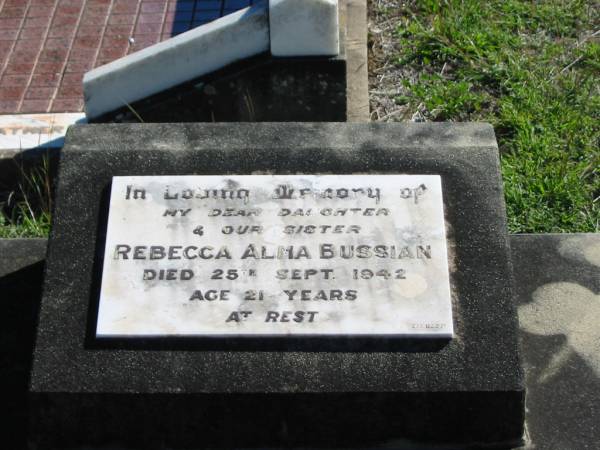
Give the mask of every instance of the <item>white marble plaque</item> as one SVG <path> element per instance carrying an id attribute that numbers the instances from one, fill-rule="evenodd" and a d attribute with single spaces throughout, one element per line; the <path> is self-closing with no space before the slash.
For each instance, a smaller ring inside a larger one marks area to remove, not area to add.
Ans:
<path id="1" fill-rule="evenodd" d="M 439 175 L 255 175 L 251 176 L 141 176 L 113 177 L 97 326 L 97 337 L 183 336 L 270 336 L 307 335 L 453 337 L 453 326 L 441 183 Z"/>

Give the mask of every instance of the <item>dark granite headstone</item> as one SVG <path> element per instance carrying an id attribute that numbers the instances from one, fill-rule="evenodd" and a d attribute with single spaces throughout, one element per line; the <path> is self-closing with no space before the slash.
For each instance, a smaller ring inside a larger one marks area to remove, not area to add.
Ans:
<path id="1" fill-rule="evenodd" d="M 53 228 L 31 380 L 31 441 L 41 446 L 112 445 L 142 448 L 185 447 L 350 446 L 440 444 L 509 446 L 518 444 L 523 436 L 524 388 L 519 359 L 511 270 L 497 148 L 492 127 L 484 124 L 236 124 L 184 125 L 91 125 L 74 127 L 69 132 L 62 155 Z M 95 332 L 111 180 L 113 176 L 296 174 L 359 174 L 441 175 L 450 271 L 454 328 L 453 339 L 337 336 L 235 339 L 195 337 L 97 339 Z"/>

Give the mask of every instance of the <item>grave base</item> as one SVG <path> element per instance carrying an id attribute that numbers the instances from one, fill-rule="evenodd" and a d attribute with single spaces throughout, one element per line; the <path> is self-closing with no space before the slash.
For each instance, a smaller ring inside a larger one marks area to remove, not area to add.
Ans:
<path id="1" fill-rule="evenodd" d="M 492 127 L 484 124 L 256 124 L 87 125 L 70 128 L 61 158 L 55 213 L 31 381 L 31 441 L 41 447 L 120 445 L 139 448 L 320 445 L 361 446 L 399 442 L 505 447 L 519 443 L 523 434 L 524 390 L 518 350 L 517 321 L 513 303 L 512 277 L 497 148 Z M 250 174 L 254 173 L 417 174 L 441 174 L 448 243 L 455 331 L 453 340 L 374 339 L 362 347 L 351 337 L 337 337 L 318 345 L 289 345 L 285 338 L 275 346 L 195 339 L 181 341 L 124 340 L 112 346 L 96 342 L 93 337 L 96 290 L 99 280 L 106 219 L 106 196 L 113 175 L 222 174 Z"/>

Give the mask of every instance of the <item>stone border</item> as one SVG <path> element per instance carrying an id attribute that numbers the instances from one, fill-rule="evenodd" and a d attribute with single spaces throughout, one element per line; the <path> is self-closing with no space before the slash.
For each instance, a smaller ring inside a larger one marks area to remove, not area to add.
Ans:
<path id="1" fill-rule="evenodd" d="M 216 71 L 236 62 L 270 51 L 273 57 L 297 57 L 336 56 L 340 53 L 338 0 L 270 0 L 258 2 L 254 5 L 223 17 L 95 69 L 85 74 L 83 81 L 86 117 L 91 120 L 165 90 Z"/>
<path id="2" fill-rule="evenodd" d="M 367 14 L 367 0 L 343 0 L 341 7 L 343 24 L 346 30 L 346 37 L 345 42 L 347 69 L 347 122 L 370 122 L 370 111 L 368 77 L 368 54 L 367 49 L 368 41 Z"/>
<path id="3" fill-rule="evenodd" d="M 62 148 L 64 141 L 64 136 L 68 127 L 74 124 L 86 122 L 85 115 L 81 113 L 42 113 L 38 114 L 24 114 L 0 115 L 0 159 L 13 157 L 21 151 L 33 148 L 51 149 Z"/>
<path id="4" fill-rule="evenodd" d="M 92 119 L 182 83 L 215 71 L 235 62 L 269 51 L 269 35 L 268 10 L 265 2 L 260 2 L 255 5 L 238 11 L 122 58 L 88 72 L 84 75 L 83 83 L 86 117 Z"/>

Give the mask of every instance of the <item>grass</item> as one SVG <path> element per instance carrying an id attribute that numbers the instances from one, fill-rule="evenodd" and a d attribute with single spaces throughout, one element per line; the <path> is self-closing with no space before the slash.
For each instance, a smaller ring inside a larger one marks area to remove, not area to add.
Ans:
<path id="1" fill-rule="evenodd" d="M 398 73 L 395 90 L 383 93 L 400 114 L 385 114 L 385 118 L 420 118 L 433 121 L 487 121 L 495 127 L 500 149 L 510 232 L 599 232 L 600 209 L 600 1 L 593 1 L 455 0 L 440 1 L 426 0 L 412 2 L 373 0 L 371 5 L 378 22 L 392 23 L 390 45 L 380 47 L 386 54 L 386 73 Z"/>
<path id="2" fill-rule="evenodd" d="M 48 236 L 51 224 L 51 212 L 52 206 L 51 193 L 52 189 L 48 156 L 44 155 L 39 164 L 28 166 L 16 163 L 16 188 L 0 190 L 0 238 L 21 238 L 44 237 Z"/>
<path id="3" fill-rule="evenodd" d="M 418 1 L 370 0 L 372 18 L 370 67 L 372 103 L 378 120 L 487 121 L 495 127 L 500 149 L 510 232 L 598 232 L 600 225 L 600 0 L 422 0 Z M 31 237 L 47 235 L 50 227 L 50 184 L 47 158 L 43 165 L 29 169 L 20 168 L 20 180 L 16 189 L 0 192 L 0 237 Z"/>

